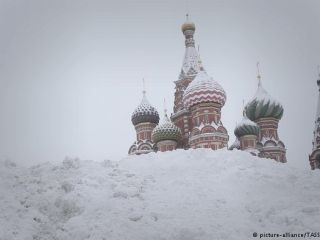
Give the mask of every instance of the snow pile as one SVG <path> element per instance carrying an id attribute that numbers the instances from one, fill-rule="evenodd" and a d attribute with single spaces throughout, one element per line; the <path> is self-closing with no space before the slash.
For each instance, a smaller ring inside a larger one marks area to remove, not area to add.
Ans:
<path id="1" fill-rule="evenodd" d="M 64 240 L 68 239 L 119 240 L 166 240 L 251 239 L 253 232 L 271 232 L 275 233 L 319 231 L 320 212 L 319 171 L 299 170 L 272 160 L 258 158 L 242 151 L 212 150 L 199 149 L 186 151 L 182 150 L 163 153 L 152 153 L 140 156 L 130 156 L 118 162 L 108 161 L 100 162 L 66 159 L 60 164 L 56 165 L 48 163 L 26 168 L 20 167 L 9 161 L 0 162 L 0 240 L 29 239 L 40 240 L 45 239 Z"/>

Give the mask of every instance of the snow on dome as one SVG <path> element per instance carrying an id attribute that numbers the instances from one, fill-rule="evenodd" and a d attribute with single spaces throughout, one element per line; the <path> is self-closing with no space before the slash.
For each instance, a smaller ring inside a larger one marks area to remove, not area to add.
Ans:
<path id="1" fill-rule="evenodd" d="M 187 47 L 185 51 L 185 55 L 183 60 L 182 67 L 180 74 L 179 79 L 182 79 L 186 77 L 190 77 L 194 76 L 203 69 L 202 63 L 200 59 L 199 55 L 195 47 Z"/>
<path id="2" fill-rule="evenodd" d="M 242 120 L 236 127 L 234 131 L 234 135 L 235 134 L 237 138 L 239 138 L 246 135 L 256 135 L 256 137 L 259 133 L 259 129 L 258 125 L 249 119 L 248 119 L 246 115 L 245 114 Z"/>
<path id="3" fill-rule="evenodd" d="M 151 105 L 147 99 L 145 93 L 144 94 L 142 100 L 140 104 L 134 111 L 131 118 L 133 125 L 137 125 L 137 124 L 145 122 L 149 122 L 157 124 L 159 123 L 159 115 L 156 109 L 152 106 Z"/>
<path id="4" fill-rule="evenodd" d="M 226 101 L 226 94 L 224 90 L 218 82 L 217 82 L 204 71 L 200 71 L 197 75 L 196 77 L 189 85 L 186 89 L 184 93 L 183 100 L 185 107 L 189 108 L 190 107 L 200 103 L 211 102 L 217 103 L 222 105 L 223 107 Z"/>
<path id="5" fill-rule="evenodd" d="M 165 113 L 164 123 L 161 124 L 154 128 L 154 129 L 152 133 L 152 138 L 154 143 L 158 143 L 159 141 L 168 140 L 178 141 L 181 137 L 181 130 L 171 122 L 166 114 Z"/>
<path id="6" fill-rule="evenodd" d="M 183 33 L 186 31 L 193 31 L 194 33 L 195 29 L 195 24 L 193 22 L 187 21 L 181 26 L 181 29 Z"/>
<path id="7" fill-rule="evenodd" d="M 247 117 L 251 120 L 254 121 L 260 118 L 263 118 L 272 117 L 277 119 L 280 120 L 283 114 L 283 109 L 282 105 L 278 101 L 271 97 L 267 91 L 262 87 L 261 83 L 260 82 L 256 93 L 252 100 L 246 105 L 245 109 Z"/>

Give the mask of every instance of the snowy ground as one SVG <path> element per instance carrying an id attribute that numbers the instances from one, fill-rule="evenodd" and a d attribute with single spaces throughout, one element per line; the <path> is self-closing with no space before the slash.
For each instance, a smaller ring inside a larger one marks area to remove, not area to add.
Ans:
<path id="1" fill-rule="evenodd" d="M 99 162 L 67 159 L 58 165 L 47 163 L 28 168 L 24 168 L 7 161 L 0 161 L 0 240 L 30 239 L 75 240 L 89 239 L 98 240 L 165 240 L 252 239 L 253 232 L 292 233 L 319 231 L 320 211 L 319 171 L 298 170 L 286 164 L 277 163 L 271 160 L 255 158 L 245 152 L 223 150 L 215 151 L 201 149 L 188 151 L 180 150 L 170 152 L 128 157 L 118 162 L 109 161 Z"/>

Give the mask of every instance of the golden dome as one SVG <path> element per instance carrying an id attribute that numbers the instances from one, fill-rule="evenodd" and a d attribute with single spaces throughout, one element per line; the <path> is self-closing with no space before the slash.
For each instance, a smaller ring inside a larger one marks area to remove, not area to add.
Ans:
<path id="1" fill-rule="evenodd" d="M 181 28 L 182 30 L 182 32 L 184 32 L 188 30 L 196 31 L 195 30 L 195 24 L 192 22 L 188 22 L 188 21 L 184 23 Z"/>

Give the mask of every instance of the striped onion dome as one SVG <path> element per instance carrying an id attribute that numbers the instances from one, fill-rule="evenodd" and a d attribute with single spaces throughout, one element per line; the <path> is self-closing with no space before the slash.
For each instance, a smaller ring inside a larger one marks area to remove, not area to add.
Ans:
<path id="1" fill-rule="evenodd" d="M 221 104 L 223 107 L 226 101 L 226 94 L 224 90 L 218 82 L 217 82 L 204 71 L 200 71 L 195 78 L 188 86 L 184 92 L 183 101 L 185 107 L 188 108 L 200 103 L 214 102 L 215 103 Z"/>
<path id="2" fill-rule="evenodd" d="M 168 114 L 165 114 L 164 121 L 163 123 L 154 128 L 153 132 L 152 133 L 152 139 L 154 143 L 157 143 L 161 141 L 168 140 L 172 140 L 177 142 L 180 140 L 181 136 L 181 132 L 179 128 L 171 122 L 167 115 Z"/>
<path id="3" fill-rule="evenodd" d="M 144 91 L 142 100 L 140 104 L 134 111 L 132 114 L 131 120 L 134 126 L 140 123 L 149 122 L 157 124 L 159 123 L 159 115 L 156 109 L 152 106 L 151 105 L 147 99 L 146 96 L 145 92 Z"/>
<path id="4" fill-rule="evenodd" d="M 281 104 L 276 100 L 270 96 L 266 90 L 262 87 L 261 82 L 260 80 L 259 83 L 257 91 L 255 95 L 251 101 L 246 105 L 245 109 L 247 117 L 251 120 L 254 121 L 258 120 L 260 118 L 265 118 L 270 117 L 275 118 L 279 120 L 282 118 L 284 110 Z"/>
<path id="5" fill-rule="evenodd" d="M 235 134 L 237 138 L 239 138 L 243 136 L 250 135 L 254 135 L 258 136 L 259 132 L 259 126 L 254 122 L 247 118 L 247 117 L 244 113 L 244 116 L 242 120 L 236 127 L 234 131 L 234 135 Z"/>

